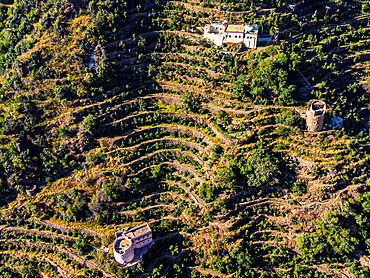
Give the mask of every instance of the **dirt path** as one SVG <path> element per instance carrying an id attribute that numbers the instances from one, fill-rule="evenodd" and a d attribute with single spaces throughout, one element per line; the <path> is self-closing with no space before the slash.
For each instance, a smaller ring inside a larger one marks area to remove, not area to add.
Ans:
<path id="1" fill-rule="evenodd" d="M 174 205 L 172 204 L 155 204 L 157 205 L 153 205 L 143 208 L 139 207 L 134 210 L 131 210 L 119 211 L 118 214 L 122 214 L 126 215 L 133 216 L 135 215 L 137 211 L 144 212 L 148 210 L 159 208 L 174 208 Z"/>
<path id="2" fill-rule="evenodd" d="M 175 124 L 160 124 L 154 127 L 152 126 L 143 126 L 136 129 L 128 132 L 124 135 L 115 137 L 111 139 L 109 138 L 103 138 L 98 140 L 104 145 L 109 146 L 113 145 L 118 146 L 123 142 L 127 142 L 131 138 L 135 138 L 141 135 L 148 133 L 154 133 L 158 131 L 162 131 L 175 132 L 185 134 L 189 136 L 192 136 L 201 140 L 207 145 L 211 147 L 214 146 L 213 138 L 193 127 L 187 127 Z"/>
<path id="3" fill-rule="evenodd" d="M 123 168 L 130 168 L 134 167 L 140 163 L 143 163 L 151 160 L 151 158 L 157 154 L 164 153 L 168 153 L 170 150 L 172 154 L 173 153 L 177 152 L 178 154 L 190 157 L 193 161 L 197 162 L 201 167 L 206 167 L 206 166 L 203 160 L 202 160 L 197 156 L 191 152 L 189 151 L 184 151 L 180 149 L 172 149 L 168 150 L 164 149 L 160 149 L 153 152 L 146 154 L 145 155 L 127 163 L 121 165 L 120 167 Z"/>
<path id="4" fill-rule="evenodd" d="M 184 190 L 193 200 L 196 204 L 198 206 L 202 208 L 204 208 L 206 205 L 206 203 L 200 198 L 195 194 L 192 193 L 189 189 L 189 188 L 184 185 L 183 185 L 180 183 L 175 183 L 176 185 L 177 186 Z M 181 177 L 184 178 L 186 177 Z"/>
<path id="5" fill-rule="evenodd" d="M 29 240 L 22 240 L 22 243 L 24 243 L 28 246 L 32 246 L 40 248 L 44 248 L 52 250 L 57 250 L 57 251 L 66 255 L 80 264 L 86 266 L 87 268 L 94 269 L 101 271 L 105 277 L 114 277 L 113 275 L 104 271 L 94 262 L 90 260 L 87 260 L 73 253 L 72 250 L 68 250 L 56 245 L 51 244 L 43 242 L 41 243 L 34 243 Z M 19 242 L 18 241 L 6 240 L 7 243 L 16 244 L 16 246 Z"/>
<path id="6" fill-rule="evenodd" d="M 224 278 L 229 276 L 222 274 L 221 274 L 218 272 L 214 270 L 210 269 L 202 268 L 198 266 L 194 266 L 196 267 L 191 267 L 201 274 L 206 275 L 211 275 L 213 277 L 217 277 Z"/>
<path id="7" fill-rule="evenodd" d="M 102 234 L 101 234 L 92 230 L 89 230 L 85 228 L 79 228 L 62 226 L 48 221 L 46 220 L 41 220 L 40 223 L 63 231 L 68 232 L 68 231 L 75 232 L 92 236 L 104 237 L 106 235 Z"/>
<path id="8" fill-rule="evenodd" d="M 139 148 L 145 147 L 149 145 L 152 145 L 158 142 L 171 143 L 179 144 L 193 148 L 200 152 L 202 152 L 208 155 L 212 154 L 211 153 L 210 151 L 204 148 L 200 145 L 196 143 L 189 140 L 187 140 L 183 138 L 176 138 L 168 136 L 166 136 L 161 138 L 155 139 L 153 139 L 141 142 L 135 145 L 130 146 L 122 148 L 118 148 L 114 150 L 105 153 L 106 155 L 110 155 L 113 154 L 118 151 L 133 150 L 135 150 Z"/>
<path id="9" fill-rule="evenodd" d="M 13 232 L 21 234 L 30 234 L 39 235 L 48 238 L 58 238 L 62 239 L 75 240 L 76 238 L 71 236 L 53 233 L 53 232 L 35 229 L 27 229 L 23 227 L 18 227 L 20 226 L 16 227 L 7 227 L 1 230 L 2 233 L 8 233 Z"/>
<path id="10" fill-rule="evenodd" d="M 181 164 L 176 160 L 172 160 L 172 159 L 165 162 L 158 163 L 155 165 L 151 165 L 147 167 L 144 167 L 134 174 L 128 175 L 129 178 L 135 177 L 152 168 L 155 166 L 159 166 L 164 165 L 171 166 L 181 171 L 190 173 L 194 178 L 197 181 L 201 183 L 207 181 L 199 177 L 198 170 L 195 169 L 195 166 L 187 164 Z M 207 178 L 211 180 L 211 181 L 215 179 L 214 178 L 213 176 L 208 176 Z M 127 164 L 125 165 L 129 165 L 131 164 Z M 204 163 L 200 164 L 203 165 L 203 164 Z"/>
<path id="11" fill-rule="evenodd" d="M 62 277 L 69 277 L 70 274 L 75 274 L 73 273 L 63 269 L 61 266 L 52 259 L 48 257 L 42 257 L 40 256 L 32 257 L 27 254 L 14 254 L 10 252 L 0 251 L 0 255 L 5 256 L 9 256 L 21 259 L 22 260 L 26 259 L 28 260 L 35 261 L 39 261 L 52 265 L 58 272 Z"/>

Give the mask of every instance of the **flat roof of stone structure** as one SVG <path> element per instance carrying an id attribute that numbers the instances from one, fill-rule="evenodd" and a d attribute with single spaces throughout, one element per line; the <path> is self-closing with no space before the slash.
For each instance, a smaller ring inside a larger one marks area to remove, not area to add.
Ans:
<path id="1" fill-rule="evenodd" d="M 244 25 L 227 25 L 227 27 L 225 31 L 226 32 L 241 33 L 245 32 L 244 31 Z"/>
<path id="2" fill-rule="evenodd" d="M 125 237 L 126 236 L 131 239 L 134 238 L 138 237 L 142 235 L 146 234 L 151 231 L 151 230 L 148 224 L 146 223 L 139 226 L 133 228 L 129 230 L 125 233 Z"/>

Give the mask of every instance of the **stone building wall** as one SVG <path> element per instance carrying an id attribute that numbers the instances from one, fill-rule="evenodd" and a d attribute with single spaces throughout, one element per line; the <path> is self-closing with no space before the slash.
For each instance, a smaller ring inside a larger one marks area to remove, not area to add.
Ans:
<path id="1" fill-rule="evenodd" d="M 306 122 L 307 130 L 309 131 L 316 132 L 321 131 L 323 127 L 326 109 L 326 105 L 325 102 L 318 100 L 314 100 L 311 104 L 309 109 L 307 109 L 307 115 Z"/>

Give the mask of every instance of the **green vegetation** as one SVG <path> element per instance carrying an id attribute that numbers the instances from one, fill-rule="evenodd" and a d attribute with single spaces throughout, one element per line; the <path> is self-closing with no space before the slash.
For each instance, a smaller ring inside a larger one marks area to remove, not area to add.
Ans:
<path id="1" fill-rule="evenodd" d="M 236 0 L 216 1 L 46 0 L 1 0 L 0 9 L 0 277 L 327 277 L 369 277 L 370 240 L 368 231 L 370 134 L 369 95 L 369 4 L 364 1 L 298 1 L 294 10 L 288 1 Z M 144 222 L 149 223 L 156 241 L 136 267 L 122 269 L 115 261 L 111 250 L 115 232 L 125 227 L 132 227 Z M 230 23 L 258 25 L 261 38 L 256 49 L 247 49 L 240 44 L 228 45 L 218 48 L 202 38 L 204 24 L 214 20 L 226 20 Z M 323 132 L 306 132 L 304 115 L 312 99 L 322 99 L 327 105 Z M 329 124 L 333 115 L 344 118 L 344 128 L 331 131 Z M 275 43 L 268 40 L 279 27 L 279 40 Z"/>
<path id="2" fill-rule="evenodd" d="M 312 222 L 317 226 L 316 231 L 308 235 L 297 238 L 298 246 L 301 252 L 303 260 L 320 260 L 329 262 L 336 261 L 349 262 L 356 251 L 362 255 L 369 252 L 369 247 L 370 239 L 366 225 L 366 220 L 369 216 L 370 195 L 368 192 L 359 196 L 357 201 L 350 199 L 343 201 L 343 211 L 339 213 L 330 212 L 324 213 L 321 220 Z"/>

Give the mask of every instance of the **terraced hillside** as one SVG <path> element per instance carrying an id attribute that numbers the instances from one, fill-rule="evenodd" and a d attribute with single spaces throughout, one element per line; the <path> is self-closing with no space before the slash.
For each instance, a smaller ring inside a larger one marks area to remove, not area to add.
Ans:
<path id="1" fill-rule="evenodd" d="M 299 1 L 293 11 L 286 1 L 214 1 L 84 0 L 2 1 L 0 7 L 0 277 L 369 277 L 370 245 L 368 218 L 370 200 L 369 153 L 369 71 L 370 7 L 368 1 Z M 268 41 L 252 50 L 233 44 L 219 50 L 203 39 L 203 25 L 218 19 L 239 23 L 257 24 L 267 39 L 279 28 L 279 39 L 276 45 Z M 112 250 L 115 232 L 125 227 L 133 227 L 146 222 L 150 224 L 155 243 L 143 257 L 143 264 L 122 270 L 114 260 Z M 304 117 L 312 99 L 326 101 L 325 130 L 316 133 L 306 131 Z M 342 130 L 330 130 L 329 125 L 333 115 L 345 118 Z"/>

